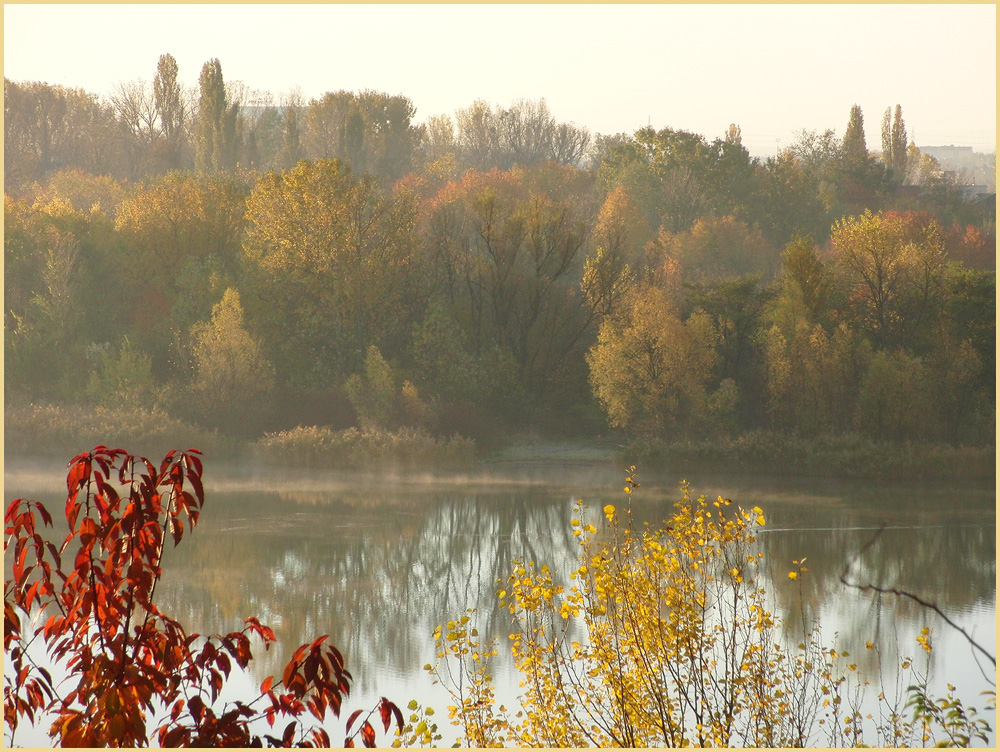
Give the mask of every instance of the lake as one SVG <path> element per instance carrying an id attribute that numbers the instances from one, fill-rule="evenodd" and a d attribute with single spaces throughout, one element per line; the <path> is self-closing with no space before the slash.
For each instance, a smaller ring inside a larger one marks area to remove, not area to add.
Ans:
<path id="1" fill-rule="evenodd" d="M 435 661 L 433 628 L 474 608 L 481 633 L 499 636 L 500 655 L 494 673 L 500 699 L 510 707 L 518 693 L 518 679 L 508 660 L 509 615 L 495 610 L 495 593 L 516 558 L 545 563 L 556 573 L 574 567 L 578 548 L 569 524 L 577 500 L 590 508 L 595 524 L 605 503 L 623 504 L 623 468 L 608 462 L 494 462 L 466 476 L 374 479 L 340 473 L 252 469 L 206 463 L 206 506 L 196 531 L 164 558 L 165 576 L 157 591 L 159 605 L 193 632 L 210 633 L 240 629 L 244 616 L 255 615 L 274 629 L 280 641 L 267 652 L 259 650 L 251 676 L 237 678 L 233 689 L 251 691 L 268 674 L 279 673 L 294 647 L 325 633 L 343 651 L 356 682 L 347 709 L 369 705 L 383 694 L 404 707 L 412 698 L 434 707 L 447 743 L 447 696 L 422 667 Z M 869 595 L 845 588 L 839 581 L 842 570 L 882 528 L 886 528 L 851 569 L 853 581 L 906 589 L 935 604 L 992 653 L 995 645 L 996 573 L 995 486 L 905 485 L 822 480 L 702 477 L 689 477 L 694 495 L 723 496 L 745 508 L 761 506 L 768 521 L 758 540 L 773 571 L 774 612 L 792 625 L 819 616 L 826 644 L 851 652 L 865 671 L 865 641 L 883 645 L 883 660 L 893 666 L 896 653 L 918 656 L 917 634 L 925 624 L 933 629 L 932 687 L 943 692 L 945 680 L 953 683 L 964 701 L 982 710 L 996 673 L 987 661 L 985 678 L 967 642 L 936 615 L 907 600 Z M 641 486 L 632 499 L 633 514 L 652 523 L 666 517 L 680 498 L 679 477 L 640 470 Z M 64 470 L 41 467 L 19 471 L 17 463 L 7 463 L 5 502 L 19 495 L 56 503 Z M 792 561 L 806 556 L 808 571 L 797 583 L 786 578 Z M 19 732 L 18 743 L 40 743 Z M 995 712 L 984 715 L 995 728 Z"/>

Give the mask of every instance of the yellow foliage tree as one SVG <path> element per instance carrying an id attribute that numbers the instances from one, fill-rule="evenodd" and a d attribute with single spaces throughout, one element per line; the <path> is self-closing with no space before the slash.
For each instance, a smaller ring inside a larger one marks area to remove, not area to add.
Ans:
<path id="1" fill-rule="evenodd" d="M 704 417 L 707 403 L 707 387 L 715 360 L 714 331 L 707 315 L 695 312 L 687 321 L 682 321 L 667 292 L 656 286 L 644 285 L 634 289 L 623 302 L 620 315 L 603 321 L 595 344 L 587 355 L 592 386 L 613 427 L 630 427 L 640 433 L 655 434 L 668 430 L 683 430 Z"/>

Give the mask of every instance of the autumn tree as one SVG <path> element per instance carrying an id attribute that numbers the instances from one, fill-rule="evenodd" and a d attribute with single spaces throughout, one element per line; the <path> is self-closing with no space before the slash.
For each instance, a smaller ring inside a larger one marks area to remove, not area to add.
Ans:
<path id="1" fill-rule="evenodd" d="M 520 169 L 482 173 L 470 171 L 461 180 L 446 185 L 433 200 L 424 219 L 425 252 L 432 268 L 436 294 L 457 314 L 475 358 L 511 359 L 520 383 L 540 402 L 567 391 L 556 387 L 573 372 L 596 314 L 590 309 L 580 287 L 587 237 L 586 216 L 579 205 L 559 196 L 559 185 L 572 177 L 556 167 L 557 173 L 550 176 L 542 165 L 543 176 Z"/>
<path id="2" fill-rule="evenodd" d="M 357 176 L 340 160 L 303 161 L 281 174 L 271 173 L 260 178 L 247 201 L 247 230 L 243 246 L 243 265 L 247 278 L 246 299 L 254 304 L 248 315 L 262 334 L 282 380 L 315 386 L 341 382 L 360 369 L 368 345 L 376 345 L 391 358 L 405 349 L 411 324 L 422 304 L 421 279 L 414 238 L 415 207 L 407 194 L 381 195 L 373 177 Z"/>
<path id="3" fill-rule="evenodd" d="M 879 347 L 915 346 L 939 307 L 943 278 L 943 252 L 941 227 L 932 217 L 910 213 L 873 213 L 866 211 L 863 215 L 844 218 L 835 225 L 831 239 L 834 257 L 852 294 L 856 318 Z"/>
<path id="4" fill-rule="evenodd" d="M 769 278 L 776 273 L 779 261 L 777 252 L 768 243 L 759 230 L 732 216 L 717 217 L 706 217 L 695 220 L 690 229 L 682 232 L 670 232 L 663 228 L 652 247 L 652 253 L 668 256 L 678 262 L 685 280 L 696 282 L 716 281 L 726 277 L 753 274 Z"/>
<path id="5" fill-rule="evenodd" d="M 642 263 L 641 250 L 649 237 L 649 227 L 624 188 L 618 187 L 608 194 L 598 215 L 592 237 L 593 252 L 589 255 L 585 263 L 582 288 L 592 310 L 600 316 L 611 315 L 616 309 L 618 303 L 635 280 L 636 274 Z"/>
<path id="6" fill-rule="evenodd" d="M 122 201 L 116 219 L 116 227 L 127 251 L 117 268 L 118 279 L 135 294 L 129 296 L 128 328 L 136 344 L 151 354 L 161 374 L 167 366 L 172 339 L 178 335 L 185 335 L 194 322 L 208 317 L 212 300 L 234 281 L 238 270 L 241 235 L 244 223 L 246 188 L 230 176 L 199 176 L 191 173 L 175 172 L 161 177 L 134 191 Z M 199 298 L 195 307 L 177 306 L 189 284 L 211 294 Z M 223 289 L 209 291 L 203 283 L 209 283 L 214 272 Z"/>
<path id="7" fill-rule="evenodd" d="M 437 660 L 426 668 L 450 693 L 449 712 L 461 746 L 604 747 L 771 747 L 905 745 L 987 742 L 990 724 L 952 695 L 935 701 L 926 696 L 928 675 L 912 668 L 912 658 L 900 658 L 898 671 L 913 682 L 906 693 L 881 692 L 878 718 L 863 711 L 871 701 L 867 679 L 858 673 L 860 661 L 840 645 L 828 646 L 817 621 L 799 626 L 777 615 L 767 593 L 782 579 L 806 593 L 813 557 L 781 563 L 776 576 L 757 540 L 767 522 L 761 508 L 744 509 L 729 499 L 694 497 L 685 483 L 674 510 L 661 525 L 640 525 L 632 516 L 633 501 L 640 488 L 634 466 L 625 478 L 626 503 L 593 509 L 577 504 L 570 528 L 580 547 L 576 563 L 560 570 L 540 561 L 514 560 L 496 598 L 510 616 L 510 650 L 523 688 L 513 709 L 499 703 L 492 674 L 499 643 L 480 634 L 479 614 L 472 609 L 434 629 Z M 416 703 L 406 739 L 419 742 L 420 703 Z M 916 639 L 924 651 L 932 652 L 931 629 L 925 628 Z M 919 707 L 916 717 L 905 708 Z"/>
<path id="8" fill-rule="evenodd" d="M 773 428 L 807 436 L 830 435 L 851 429 L 859 386 L 868 366 L 869 348 L 850 327 L 841 323 L 830 337 L 822 325 L 809 323 L 804 319 L 799 319 L 792 330 L 786 333 L 776 324 L 763 335 L 767 371 L 766 386 L 768 410 Z"/>
<path id="9" fill-rule="evenodd" d="M 633 290 L 619 315 L 602 321 L 596 344 L 587 355 L 594 392 L 605 411 L 612 426 L 654 436 L 683 434 L 706 416 L 709 383 L 715 363 L 714 334 L 711 322 L 705 313 L 697 313 L 682 322 L 676 305 L 663 289 L 647 285 Z"/>
<path id="10" fill-rule="evenodd" d="M 238 290 L 227 288 L 219 303 L 212 307 L 211 320 L 193 325 L 191 336 L 193 341 L 194 375 L 191 387 L 197 399 L 202 419 L 218 425 L 230 431 L 237 429 L 253 434 L 252 426 L 261 425 L 267 418 L 267 401 L 274 384 L 274 372 L 257 339 L 248 332 L 244 323 L 243 308 Z"/>

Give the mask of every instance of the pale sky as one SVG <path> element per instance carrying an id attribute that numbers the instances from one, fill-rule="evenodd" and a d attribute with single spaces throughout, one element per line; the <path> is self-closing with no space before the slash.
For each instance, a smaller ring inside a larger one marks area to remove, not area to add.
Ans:
<path id="1" fill-rule="evenodd" d="M 977 5 L 75 5 L 4 5 L 4 76 L 16 81 L 39 80 L 107 95 L 118 82 L 153 78 L 159 55 L 170 52 L 177 60 L 181 82 L 194 88 L 203 62 L 217 56 L 225 79 L 280 96 L 298 85 L 307 101 L 328 91 L 370 89 L 408 96 L 417 108 L 416 122 L 469 106 L 476 98 L 508 107 L 515 99 L 545 98 L 554 116 L 601 133 L 631 132 L 647 124 L 691 130 L 710 139 L 723 135 L 730 122 L 741 126 L 744 143 L 755 155 L 767 155 L 794 140 L 797 131 L 833 129 L 842 136 L 852 104 L 863 107 L 869 149 L 880 150 L 880 124 L 885 109 L 900 103 L 910 137 L 920 146 L 957 144 L 992 153 L 996 143 L 996 5 Z"/>

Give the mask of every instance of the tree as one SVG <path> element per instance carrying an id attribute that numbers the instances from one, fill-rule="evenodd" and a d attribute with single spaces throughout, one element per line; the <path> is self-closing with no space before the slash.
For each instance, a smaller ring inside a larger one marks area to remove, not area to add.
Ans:
<path id="1" fill-rule="evenodd" d="M 818 253 L 818 249 L 811 238 L 799 235 L 786 245 L 782 255 L 781 292 L 776 304 L 775 318 L 783 324 L 786 333 L 790 332 L 797 320 L 801 319 L 812 325 L 825 321 L 833 283 L 832 275 Z"/>
<path id="2" fill-rule="evenodd" d="M 850 165 L 862 164 L 867 161 L 869 155 L 866 143 L 863 115 L 860 106 L 855 104 L 851 108 L 848 121 L 843 139 L 842 156 L 845 162 Z"/>
<path id="3" fill-rule="evenodd" d="M 158 60 L 157 71 L 153 81 L 153 91 L 156 110 L 165 145 L 165 164 L 168 170 L 181 168 L 181 157 L 182 139 L 185 125 L 186 114 L 179 84 L 177 80 L 178 68 L 176 61 L 171 54 L 163 54 Z"/>
<path id="4" fill-rule="evenodd" d="M 352 681 L 340 652 L 322 636 L 297 648 L 279 679 L 267 676 L 253 700 L 237 699 L 216 705 L 234 664 L 245 670 L 252 659 L 251 636 L 259 637 L 268 649 L 275 634 L 251 615 L 242 630 L 223 635 L 189 635 L 181 624 L 158 608 L 153 597 L 163 573 L 162 556 L 169 536 L 175 546 L 196 526 L 205 503 L 199 450 L 169 453 L 157 468 L 145 458 L 101 446 L 71 459 L 65 517 L 69 533 L 61 545 L 42 536 L 53 519 L 42 503 L 16 498 L 5 511 L 5 536 L 12 554 L 12 578 L 5 580 L 4 648 L 14 674 L 4 694 L 6 742 L 13 745 L 20 722 L 52 721 L 49 735 L 58 745 L 72 747 L 331 746 L 328 733 L 310 720 L 323 722 L 329 710 L 338 718 Z M 346 725 L 346 747 L 359 735 L 366 746 L 375 746 L 376 732 L 369 719 L 377 711 L 387 732 L 394 719 L 401 730 L 402 714 L 395 704 L 383 697 L 352 734 L 351 728 L 364 710 L 354 711 Z M 27 651 L 36 640 L 67 677 L 58 683 Z M 250 726 L 255 721 L 287 723 L 277 735 L 253 733 Z M 39 627 L 28 626 L 37 612 L 47 620 Z"/>
<path id="5" fill-rule="evenodd" d="M 281 169 L 287 169 L 296 165 L 305 155 L 301 140 L 301 130 L 300 125 L 304 109 L 301 92 L 293 89 L 282 101 L 281 110 L 283 118 L 282 145 L 277 157 L 277 166 Z"/>
<path id="6" fill-rule="evenodd" d="M 195 166 L 199 173 L 230 172 L 235 169 L 238 149 L 237 130 L 238 104 L 229 101 L 220 63 L 216 57 L 204 63 L 199 79 L 199 95 L 197 120 L 195 130 Z"/>
<path id="7" fill-rule="evenodd" d="M 118 142 L 121 133 L 112 108 L 82 90 L 53 86 L 39 82 L 14 83 L 5 78 L 4 103 L 4 189 L 10 194 L 36 180 L 40 181 L 53 171 L 76 166 L 95 174 L 109 174 L 119 178 L 125 176 L 128 166 L 122 157 Z"/>
<path id="8" fill-rule="evenodd" d="M 586 213 L 579 204 L 560 195 L 578 177 L 575 170 L 542 165 L 530 171 L 517 168 L 505 173 L 495 169 L 489 173 L 467 172 L 460 180 L 445 185 L 430 204 L 425 218 L 425 247 L 436 290 L 461 323 L 474 357 L 513 361 L 518 381 L 538 404 L 569 396 L 565 380 L 580 375 L 577 385 L 585 390 L 584 376 L 575 370 L 595 318 L 580 287 L 587 236 Z"/>
<path id="9" fill-rule="evenodd" d="M 586 355 L 594 393 L 604 409 L 612 426 L 629 429 L 640 434 L 658 436 L 668 432 L 682 434 L 704 418 L 708 395 L 707 389 L 714 365 L 714 335 L 711 322 L 704 313 L 694 314 L 685 323 L 680 319 L 676 306 L 662 289 L 650 286 L 635 288 L 618 316 L 606 319 L 601 324 L 597 342 Z"/>
<path id="10" fill-rule="evenodd" d="M 695 220 L 689 230 L 673 233 L 662 229 L 651 249 L 654 253 L 668 256 L 678 262 L 685 280 L 702 283 L 718 281 L 729 276 L 752 275 L 769 278 L 777 272 L 779 261 L 777 252 L 770 246 L 760 231 L 733 216 L 707 217 Z"/>
<path id="11" fill-rule="evenodd" d="M 349 164 L 353 172 L 359 175 L 366 173 L 379 178 L 387 187 L 412 169 L 414 153 L 419 143 L 419 132 L 411 123 L 416 111 L 410 99 L 400 95 L 391 96 L 381 92 L 368 90 L 358 93 L 341 90 L 326 93 L 319 99 L 311 100 L 306 111 L 303 144 L 305 156 L 309 158 L 338 158 Z"/>
<path id="12" fill-rule="evenodd" d="M 154 93 L 145 81 L 138 79 L 133 81 L 119 83 L 110 98 L 119 123 L 127 137 L 129 161 L 131 168 L 129 177 L 133 180 L 150 172 L 152 165 L 151 157 L 154 144 L 160 135 L 160 129 Z"/>
<path id="13" fill-rule="evenodd" d="M 232 177 L 173 172 L 156 179 L 127 196 L 120 205 L 116 220 L 116 227 L 126 250 L 116 269 L 122 284 L 133 292 L 128 298 L 127 325 L 134 342 L 150 354 L 161 374 L 167 366 L 169 345 L 173 334 L 186 334 L 193 323 L 208 317 L 212 298 L 234 281 L 239 265 L 241 236 L 243 232 L 246 194 L 246 188 Z M 194 283 L 203 290 L 202 283 L 211 282 L 211 274 L 193 277 L 184 271 L 194 264 L 203 272 L 218 271 L 220 290 L 208 290 L 214 296 L 199 298 L 197 306 L 183 311 L 177 308 L 178 301 L 184 297 L 183 285 Z"/>
<path id="14" fill-rule="evenodd" d="M 887 109 L 883 117 L 882 126 L 882 160 L 890 171 L 892 179 L 896 185 L 901 185 L 906 176 L 907 156 L 907 133 L 902 117 L 901 105 L 896 104 L 894 117 L 891 107 Z"/>
<path id="15" fill-rule="evenodd" d="M 243 245 L 243 267 L 246 274 L 248 315 L 262 334 L 281 378 L 312 387 L 339 383 L 360 369 L 368 346 L 375 345 L 391 359 L 406 349 L 412 322 L 420 316 L 424 300 L 414 234 L 415 208 L 412 197 L 404 193 L 381 195 L 374 177 L 356 176 L 339 160 L 304 161 L 281 174 L 271 173 L 260 178 L 247 201 L 247 230 Z"/>
<path id="16" fill-rule="evenodd" d="M 918 346 L 939 306 L 943 281 L 943 243 L 940 225 L 928 215 L 889 212 L 876 214 L 866 211 L 863 215 L 844 218 L 835 224 L 831 238 L 835 261 L 839 265 L 852 296 L 856 318 L 879 347 Z"/>
<path id="17" fill-rule="evenodd" d="M 274 372 L 259 343 L 245 328 L 241 301 L 238 291 L 228 287 L 219 303 L 213 306 L 211 321 L 193 325 L 192 335 L 195 371 L 192 388 L 198 399 L 200 411 L 208 420 L 229 430 L 239 428 L 252 435 L 254 424 L 259 426 L 266 417 L 266 400 L 274 384 Z"/>

